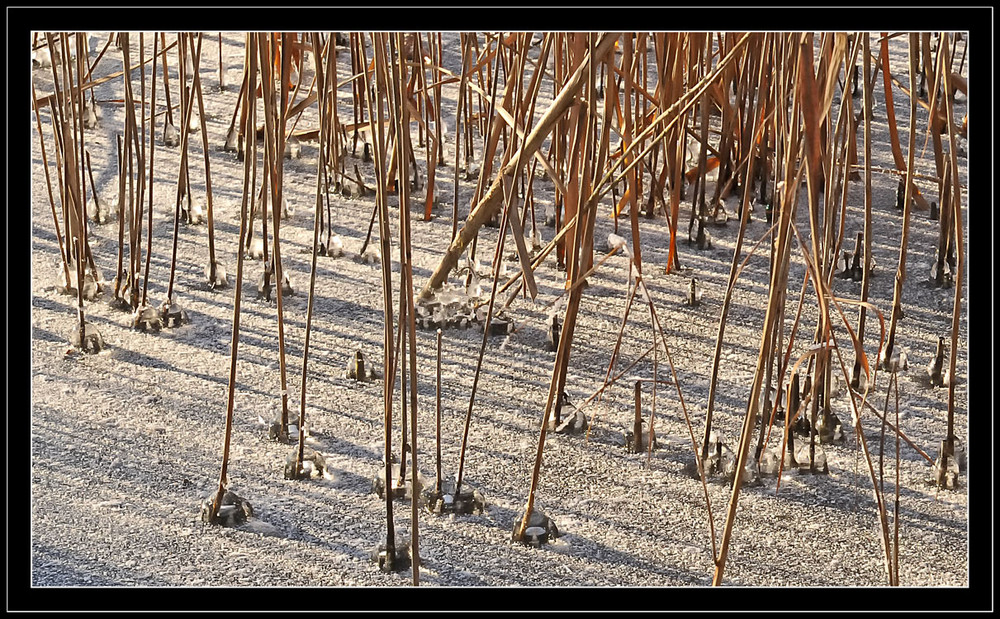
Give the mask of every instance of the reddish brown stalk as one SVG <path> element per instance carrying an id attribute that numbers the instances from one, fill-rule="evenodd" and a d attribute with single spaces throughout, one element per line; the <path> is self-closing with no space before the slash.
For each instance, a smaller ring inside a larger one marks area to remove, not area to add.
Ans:
<path id="1" fill-rule="evenodd" d="M 228 396 L 222 460 L 218 488 L 213 499 L 211 517 L 216 519 L 227 484 L 227 475 L 234 411 L 236 380 L 236 374 L 239 340 L 240 310 L 242 291 L 244 252 L 240 250 L 237 255 L 237 267 L 234 299 L 233 330 L 231 344 L 231 356 L 228 386 Z M 241 204 L 240 248 L 243 248 L 243 238 L 249 233 L 248 218 L 248 194 L 252 195 L 253 187 L 250 174 L 252 161 L 256 161 L 256 141 L 253 141 L 244 160 L 244 169 L 243 190 Z M 252 122 L 249 111 L 255 102 L 253 89 L 248 92 L 244 105 L 247 121 Z M 255 75 L 257 70 L 255 54 L 249 54 L 248 71 L 250 75 Z M 252 50 L 256 45 L 256 33 L 247 33 L 247 49 Z M 244 125 L 244 132 L 248 127 L 253 125 Z"/>

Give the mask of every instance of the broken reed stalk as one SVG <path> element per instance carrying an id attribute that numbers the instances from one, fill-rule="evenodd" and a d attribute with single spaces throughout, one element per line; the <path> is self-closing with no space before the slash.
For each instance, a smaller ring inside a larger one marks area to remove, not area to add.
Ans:
<path id="1" fill-rule="evenodd" d="M 211 520 L 215 520 L 227 485 L 227 475 L 234 410 L 237 360 L 238 356 L 240 316 L 240 309 L 242 292 L 244 253 L 241 249 L 237 254 L 236 282 L 234 288 L 234 306 L 227 408 L 222 460 L 218 488 L 212 502 Z M 251 161 L 256 161 L 256 140 L 252 140 L 252 145 L 248 150 L 244 159 L 244 172 L 240 219 L 240 243 L 238 247 L 243 248 L 243 238 L 249 233 L 248 218 L 248 194 L 253 195 L 254 189 L 251 180 Z M 249 89 L 244 104 L 246 122 L 244 129 L 246 135 L 253 135 L 252 115 L 250 111 L 255 103 L 254 89 Z M 248 71 L 249 75 L 255 75 L 257 70 L 255 54 L 249 54 Z M 252 51 L 256 46 L 257 33 L 247 33 L 247 49 Z"/>
<path id="2" fill-rule="evenodd" d="M 911 176 L 914 165 L 916 145 L 916 115 L 917 101 L 916 97 L 910 97 L 909 139 L 906 166 L 902 229 L 898 265 L 894 281 L 892 309 L 887 340 L 881 355 L 881 361 L 884 369 L 889 370 L 894 347 L 898 321 L 902 316 L 902 289 L 906 276 L 906 259 L 913 187 L 913 180 Z M 919 42 L 917 34 L 909 34 L 909 67 L 911 92 L 915 92 L 917 55 Z M 883 73 L 888 74 L 884 67 Z"/>
<path id="3" fill-rule="evenodd" d="M 641 403 L 641 380 L 636 380 L 634 386 L 635 413 L 633 423 L 633 444 L 632 449 L 634 453 L 640 453 L 642 450 L 642 426 Z M 650 434 L 650 444 L 652 441 L 652 434 Z M 655 347 L 655 334 L 653 347 Z"/>

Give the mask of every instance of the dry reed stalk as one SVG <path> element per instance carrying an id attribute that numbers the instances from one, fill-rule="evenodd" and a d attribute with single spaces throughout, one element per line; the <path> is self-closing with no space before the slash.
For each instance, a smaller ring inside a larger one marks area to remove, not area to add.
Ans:
<path id="1" fill-rule="evenodd" d="M 460 232 L 455 237 L 420 293 L 420 298 L 425 299 L 430 297 L 447 278 L 448 274 L 458 261 L 468 243 L 477 235 L 480 227 L 493 216 L 501 204 L 502 192 L 502 177 L 507 176 L 516 176 L 517 171 L 511 163 L 497 172 L 497 177 L 487 192 L 473 209 Z M 525 155 L 533 155 L 566 109 L 573 103 L 575 95 L 583 85 L 583 70 L 589 63 L 589 59 L 571 77 L 542 117 L 525 139 L 522 148 L 523 152 L 520 157 L 513 157 L 514 161 L 523 161 Z M 612 47 L 617 34 L 606 34 L 597 48 L 597 56 L 602 56 Z"/>
<path id="2" fill-rule="evenodd" d="M 228 385 L 228 396 L 222 460 L 218 487 L 212 502 L 210 519 L 214 521 L 217 517 L 219 508 L 228 483 L 227 477 L 234 410 L 236 382 L 236 372 L 239 342 L 240 310 L 242 294 L 244 253 L 241 249 L 237 255 L 237 269 L 234 296 L 233 330 L 231 342 L 231 355 Z M 251 162 L 256 160 L 256 141 L 253 140 L 244 160 L 244 173 L 240 218 L 240 249 L 244 246 L 243 238 L 249 234 L 250 228 L 248 224 L 248 194 L 252 196 L 254 188 L 251 178 Z M 247 75 L 254 76 L 257 70 L 256 55 L 251 52 L 257 45 L 257 34 L 251 32 L 246 35 L 247 63 Z M 243 103 L 245 113 L 243 130 L 247 136 L 254 125 L 252 110 L 255 103 L 255 90 L 250 88 Z"/>
<path id="3" fill-rule="evenodd" d="M 266 131 L 264 157 L 266 166 L 265 179 L 270 177 L 271 185 L 273 240 L 273 259 L 277 306 L 279 363 L 282 408 L 279 438 L 283 441 L 288 440 L 288 395 L 283 312 L 283 294 L 284 276 L 280 254 L 280 220 L 283 202 L 282 195 L 282 177 L 287 95 L 286 90 L 290 58 L 288 53 L 282 53 L 281 68 L 281 89 L 278 109 L 275 109 L 275 91 L 270 59 L 273 55 L 269 50 L 274 50 L 280 42 L 284 46 L 284 35 L 269 34 L 265 39 L 258 39 L 258 48 L 262 79 L 262 90 Z M 266 206 L 262 204 L 262 219 L 266 219 Z"/>
<path id="4" fill-rule="evenodd" d="M 428 127 L 427 146 L 425 155 L 427 167 L 427 181 L 424 214 L 424 221 L 431 221 L 435 190 L 435 172 L 438 165 L 438 159 L 441 155 L 440 136 L 431 136 L 430 125 L 432 110 L 436 117 L 435 121 L 436 129 L 440 132 L 440 96 L 437 103 L 431 104 L 429 92 L 428 94 L 425 59 L 419 32 L 415 35 L 418 51 L 420 71 L 416 74 L 424 85 L 422 98 L 418 98 L 418 102 L 422 102 L 425 113 L 425 123 Z M 428 51 L 432 57 L 434 54 L 433 37 L 428 32 Z"/>
<path id="5" fill-rule="evenodd" d="M 902 229 L 898 265 L 894 281 L 892 309 L 887 340 L 880 359 L 884 369 L 889 370 L 895 342 L 898 320 L 903 316 L 902 303 L 902 289 L 906 276 L 906 259 L 913 188 L 913 180 L 910 175 L 913 170 L 916 146 L 916 97 L 910 97 L 909 139 L 906 166 Z M 911 92 L 915 89 L 918 35 L 912 33 L 909 38 L 909 63 Z M 883 74 L 889 73 L 884 66 Z"/>
<path id="6" fill-rule="evenodd" d="M 872 168 L 871 164 L 872 148 L 871 142 L 872 86 L 869 66 L 871 62 L 870 45 L 870 32 L 862 34 L 863 54 L 865 59 L 864 74 L 863 104 L 864 108 L 864 154 L 865 158 L 864 179 L 864 261 L 859 309 L 858 328 L 858 340 L 863 343 L 865 338 L 866 314 L 872 263 L 871 251 L 872 247 L 872 189 L 871 178 Z M 856 359 L 852 375 L 851 387 L 857 390 L 860 386 L 860 359 Z"/>
<path id="7" fill-rule="evenodd" d="M 637 67 L 634 61 L 637 57 L 633 52 L 633 38 L 627 33 L 623 38 L 622 71 L 625 77 L 621 96 L 624 103 L 622 115 L 624 122 L 622 140 L 622 148 L 627 152 L 634 141 L 634 120 L 632 111 L 633 95 L 633 84 Z M 641 276 L 642 270 L 641 247 L 639 234 L 638 219 L 638 181 L 635 168 L 632 168 L 626 177 L 626 194 L 628 198 L 629 215 L 636 268 Z M 625 159 L 626 164 L 631 162 Z"/>
<path id="8" fill-rule="evenodd" d="M 893 578 L 895 586 L 900 586 L 899 575 L 899 531 L 900 509 L 900 442 L 898 432 L 895 438 L 895 461 L 894 465 L 895 471 L 894 496 L 893 539 L 893 549 L 892 566 Z M 899 402 L 898 373 L 894 373 L 892 377 L 893 383 L 893 389 L 895 397 L 895 416 L 896 426 L 899 427 Z"/>
<path id="9" fill-rule="evenodd" d="M 140 138 L 134 111 L 134 98 L 130 72 L 126 72 L 124 81 L 126 110 L 125 151 L 121 173 L 125 175 L 125 166 L 127 164 L 129 228 L 129 265 L 128 269 L 129 287 L 129 305 L 133 311 L 139 307 L 140 299 L 137 285 L 141 261 L 141 251 L 142 203 L 145 181 L 144 140 Z M 130 39 L 127 33 L 122 33 L 123 66 L 127 67 L 131 65 Z M 133 151 L 135 155 L 135 161 L 140 170 L 139 193 L 138 200 L 133 190 Z M 145 118 L 143 106 L 142 120 L 144 128 Z M 144 83 L 141 92 L 144 100 Z"/>
<path id="10" fill-rule="evenodd" d="M 579 213 L 586 218 L 575 226 L 574 252 L 569 256 L 568 273 L 572 285 L 559 340 L 540 431 L 536 457 L 524 513 L 519 526 L 515 529 L 513 540 L 521 541 L 533 511 L 546 433 L 554 403 L 556 413 L 554 426 L 559 425 L 559 412 L 582 290 L 579 284 L 585 278 L 582 273 L 587 255 L 592 252 L 593 230 L 598 200 L 590 197 L 586 202 L 580 202 L 574 210 L 574 214 Z M 579 75 L 588 89 L 586 100 L 589 104 L 585 114 L 580 113 L 577 118 L 577 135 L 584 135 L 583 148 L 580 152 L 584 163 L 583 170 L 571 172 L 580 175 L 582 183 L 578 197 L 591 196 L 590 187 L 603 167 L 607 157 L 609 122 L 609 103 L 605 101 L 603 120 L 603 140 L 596 136 L 597 118 L 595 97 L 596 61 L 603 60 L 617 38 L 606 35 L 599 46 L 595 46 L 593 38 L 589 39 L 589 48 L 574 76 Z M 575 180 L 572 176 L 568 187 L 573 186 Z M 588 76 L 583 78 L 583 70 L 587 70 Z"/>
<path id="11" fill-rule="evenodd" d="M 152 222 L 153 216 L 154 173 L 155 139 L 156 79 L 156 64 L 157 48 L 160 38 L 153 32 L 153 45 L 151 79 L 150 124 L 149 141 L 149 200 L 147 226 L 147 240 L 146 259 L 143 278 L 143 289 L 141 305 L 145 306 L 148 302 L 148 286 L 152 249 L 153 226 Z"/>
<path id="12" fill-rule="evenodd" d="M 494 314 L 494 309 L 499 281 L 499 271 L 508 223 L 511 222 L 510 209 L 515 207 L 512 201 L 513 195 L 510 186 L 510 179 L 505 178 L 504 204 L 506 207 L 503 212 L 500 233 L 494 254 L 493 264 L 493 278 L 480 347 L 466 416 L 463 431 L 458 470 L 456 477 L 455 497 L 459 495 L 464 474 L 464 468 L 473 408 L 487 342 L 490 335 L 490 327 Z M 503 164 L 505 167 L 509 164 L 515 142 L 513 140 L 505 151 Z M 513 93 L 515 79 L 507 81 L 507 88 L 505 94 L 505 101 L 509 100 L 506 93 Z M 494 128 L 494 134 L 499 123 L 495 121 Z"/>
<path id="13" fill-rule="evenodd" d="M 505 85 L 502 102 L 498 104 L 496 97 L 501 63 L 498 58 L 493 65 L 494 77 L 490 82 L 492 89 L 486 98 L 487 108 L 485 115 L 481 112 L 479 120 L 480 132 L 484 132 L 483 126 L 487 118 L 491 120 L 488 132 L 484 133 L 483 153 L 478 173 L 477 185 L 472 200 L 472 204 L 476 204 L 482 199 L 488 179 L 491 178 L 493 163 L 495 158 L 502 126 L 496 110 L 505 108 L 509 103 L 513 85 L 513 80 L 508 80 Z M 469 258 L 475 261 L 478 238 L 478 234 L 472 238 L 472 244 L 469 253 Z M 495 213 L 488 219 L 493 221 Z M 466 280 L 467 286 L 470 280 Z"/>
<path id="14" fill-rule="evenodd" d="M 49 166 L 42 128 L 36 90 L 32 81 L 32 98 L 38 136 L 43 167 L 45 173 L 46 185 L 56 238 L 59 247 L 61 263 L 64 276 L 64 281 L 69 285 L 70 279 L 66 248 L 64 245 L 63 236 L 59 225 L 58 216 L 56 212 L 55 202 L 49 170 Z"/>
<path id="15" fill-rule="evenodd" d="M 380 253 L 383 283 L 383 306 L 385 315 L 383 332 L 384 340 L 383 369 L 384 434 L 385 446 L 384 458 L 386 489 L 385 495 L 386 507 L 386 556 L 384 568 L 391 571 L 394 566 L 396 552 L 394 523 L 392 514 L 391 465 L 392 395 L 393 385 L 391 368 L 395 365 L 392 358 L 392 296 L 389 217 L 387 197 L 383 99 L 384 89 L 378 86 L 387 80 L 387 65 L 384 35 L 380 33 L 370 33 L 373 41 L 374 68 L 377 79 L 374 97 L 368 97 L 369 117 L 374 123 L 374 129 L 371 133 L 375 164 L 376 186 L 376 203 L 379 215 Z M 371 82 L 367 63 L 362 62 L 365 67 L 365 84 Z"/>
<path id="16" fill-rule="evenodd" d="M 188 156 L 189 120 L 193 104 L 193 97 L 182 97 L 183 105 L 181 119 L 180 139 L 181 157 L 176 194 L 171 269 L 168 287 L 166 304 L 173 303 L 174 297 L 173 293 L 176 270 L 176 261 L 179 230 L 179 223 L 181 215 L 181 201 L 186 196 L 190 206 L 190 187 L 186 179 Z M 183 55 L 185 51 L 182 41 L 179 45 L 179 52 L 181 56 L 181 71 L 183 75 Z M 181 89 L 183 95 L 187 90 L 186 84 L 182 84 Z M 131 92 L 127 81 L 127 95 Z M 126 104 L 127 109 L 131 109 L 132 105 Z M 178 34 L 179 38 L 184 35 Z"/>
<path id="17" fill-rule="evenodd" d="M 788 259 L 791 243 L 792 216 L 795 211 L 798 182 L 802 169 L 795 175 L 795 182 L 791 182 L 792 170 L 791 159 L 798 149 L 789 148 L 786 153 L 790 161 L 785 170 L 786 177 L 785 194 L 782 198 L 779 215 L 778 244 L 775 261 L 779 268 L 772 270 L 769 299 L 765 316 L 765 323 L 752 386 L 739 444 L 731 494 L 719 552 L 715 557 L 715 572 L 712 585 L 719 586 L 722 581 L 743 478 L 743 473 L 749 449 L 753 418 L 757 410 L 764 366 L 770 347 L 772 331 L 775 327 L 781 292 L 786 287 L 788 272 Z M 810 107 L 799 100 L 802 95 L 813 96 L 814 83 L 810 80 L 807 85 L 793 89 L 791 110 L 797 110 L 802 106 L 806 110 Z M 797 51 L 804 68 L 800 73 L 810 78 L 814 77 L 811 71 L 812 48 L 801 41 Z M 788 144 L 799 144 L 798 125 L 794 124 L 788 139 Z M 790 410 L 786 418 L 792 415 Z"/>
<path id="18" fill-rule="evenodd" d="M 294 474 L 297 478 L 300 473 L 304 456 L 306 414 L 307 372 L 308 357 L 314 304 L 317 259 L 319 251 L 320 223 L 322 211 L 323 175 L 327 165 L 326 138 L 331 128 L 327 122 L 326 108 L 327 76 L 324 72 L 323 62 L 318 33 L 312 33 L 312 46 L 315 75 L 319 90 L 320 146 L 317 167 L 316 203 L 314 217 L 313 242 L 303 350 L 302 369 L 300 392 L 300 405 L 298 425 L 298 448 L 296 455 Z"/>
<path id="19" fill-rule="evenodd" d="M 399 187 L 400 204 L 401 294 L 405 300 L 406 324 L 400 323 L 400 331 L 408 330 L 410 359 L 410 427 L 412 444 L 410 448 L 411 462 L 411 531 L 410 550 L 413 586 L 419 586 L 419 570 L 420 564 L 418 526 L 418 506 L 421 493 L 417 455 L 417 380 L 415 314 L 413 289 L 409 199 L 408 162 L 404 149 L 412 149 L 405 140 L 397 140 L 397 151 L 400 164 L 400 177 L 403 181 Z M 390 45 L 391 49 L 397 51 L 392 78 L 394 105 L 391 109 L 396 121 L 397 135 L 408 135 L 409 121 L 407 107 L 404 103 L 403 85 L 406 79 L 403 57 L 403 35 L 397 32 L 395 36 L 395 45 Z M 405 380 L 400 394 L 405 397 Z M 401 455 L 405 461 L 405 452 Z M 405 370 L 400 373 L 405 376 Z"/>
<path id="20" fill-rule="evenodd" d="M 958 352 L 958 339 L 961 311 L 962 280 L 965 266 L 960 184 L 956 150 L 956 138 L 954 128 L 954 114 L 951 89 L 949 80 L 943 80 L 945 105 L 948 124 L 949 148 L 952 183 L 950 201 L 953 213 L 957 262 L 954 280 L 955 288 L 952 321 L 951 346 L 949 360 L 948 403 L 947 456 L 942 458 L 941 471 L 947 471 L 947 457 L 954 456 L 954 423 L 955 409 L 956 371 Z M 942 38 L 942 49 L 945 56 L 950 56 L 950 37 L 946 32 Z"/>
<path id="21" fill-rule="evenodd" d="M 71 70 L 70 55 L 67 41 L 69 33 L 62 33 L 59 40 L 62 45 L 62 57 L 67 60 L 61 63 L 63 85 L 66 89 L 60 88 L 58 73 L 53 65 L 53 69 L 55 104 L 53 118 L 57 118 L 61 131 L 57 145 L 58 151 L 62 153 L 62 176 L 64 188 L 63 203 L 70 215 L 67 227 L 67 240 L 74 252 L 74 260 L 76 269 L 77 317 L 81 348 L 85 349 L 84 270 L 86 234 L 85 200 L 82 187 L 81 163 L 76 154 L 78 143 L 83 141 L 83 116 L 77 110 Z M 50 50 L 56 48 L 51 33 L 46 33 Z"/>
<path id="22" fill-rule="evenodd" d="M 452 214 L 452 225 L 451 240 L 453 243 L 457 234 L 458 216 L 458 179 L 460 142 L 463 135 L 461 131 L 463 114 L 465 107 L 465 97 L 469 72 L 467 71 L 469 50 L 470 46 L 467 35 L 461 34 L 462 49 L 461 54 L 462 58 L 461 81 L 460 81 L 456 111 L 455 140 L 455 154 Z M 468 160 L 468 146 L 466 146 L 466 152 Z"/>
<path id="23" fill-rule="evenodd" d="M 750 210 L 748 206 L 743 209 L 735 248 L 731 266 L 729 279 L 719 320 L 708 399 L 705 428 L 700 458 L 705 459 L 708 454 L 708 446 L 712 423 L 712 417 L 715 394 L 718 382 L 718 371 L 721 360 L 721 352 L 728 312 L 737 277 L 737 269 L 747 223 L 748 223 Z M 764 65 L 761 63 L 757 81 L 757 87 L 762 96 L 758 100 L 758 111 L 762 111 L 764 99 L 763 94 L 767 87 L 767 77 L 764 72 Z M 751 183 L 744 183 L 743 204 L 748 205 L 750 198 Z M 751 157 L 748 163 L 748 178 L 752 178 L 754 167 L 754 161 Z M 760 114 L 754 114 L 752 134 L 756 134 L 756 124 Z"/>
<path id="24" fill-rule="evenodd" d="M 216 285 L 218 264 L 216 259 L 215 244 L 213 196 L 210 167 L 208 133 L 205 118 L 205 112 L 200 75 L 200 64 L 203 33 L 199 33 L 197 46 L 195 50 L 193 41 L 189 40 L 189 44 L 192 48 L 194 73 L 193 85 L 198 104 L 205 166 L 206 201 L 208 233 L 209 266 L 208 283 L 211 289 L 215 289 Z"/>
<path id="25" fill-rule="evenodd" d="M 436 464 L 435 495 L 440 495 L 442 491 L 441 452 L 441 356 L 442 330 L 439 328 L 436 333 L 436 366 L 435 415 L 436 425 L 435 429 L 436 447 Z"/>

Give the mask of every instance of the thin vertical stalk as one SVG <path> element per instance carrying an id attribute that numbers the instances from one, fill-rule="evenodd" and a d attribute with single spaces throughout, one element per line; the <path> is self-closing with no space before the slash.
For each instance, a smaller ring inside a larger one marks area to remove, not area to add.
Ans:
<path id="1" fill-rule="evenodd" d="M 283 286 L 284 280 L 280 252 L 280 241 L 279 236 L 282 196 L 281 170 L 283 162 L 285 116 L 285 80 L 288 64 L 288 54 L 282 53 L 281 90 L 280 109 L 274 109 L 274 83 L 267 43 L 261 39 L 258 46 L 261 64 L 266 127 L 265 136 L 265 157 L 268 168 L 264 178 L 270 176 L 271 184 L 273 239 L 273 258 L 277 305 L 279 361 L 282 406 L 280 437 L 287 440 L 288 416 L 288 397 L 285 352 L 283 310 Z M 272 48 L 275 43 L 273 34 L 269 38 Z M 262 208 L 263 218 L 266 218 L 266 208 Z"/>
<path id="2" fill-rule="evenodd" d="M 392 296 L 389 218 L 385 163 L 385 148 L 383 99 L 387 73 L 384 34 L 372 32 L 374 62 L 377 79 L 374 97 L 368 97 L 369 117 L 375 128 L 372 135 L 375 163 L 376 187 L 376 203 L 379 215 L 380 253 L 383 281 L 384 335 L 383 374 L 384 430 L 385 449 L 384 458 L 386 489 L 385 495 L 387 532 L 386 545 L 386 568 L 392 570 L 395 557 L 395 534 L 392 511 L 391 470 L 392 389 L 393 385 L 390 368 L 395 366 L 392 357 Z M 365 84 L 371 82 L 367 62 L 362 60 L 365 70 Z"/>
<path id="3" fill-rule="evenodd" d="M 958 351 L 958 337 L 961 313 L 962 284 L 965 266 L 961 195 L 961 186 L 959 180 L 959 170 L 957 161 L 954 113 L 950 80 L 944 78 L 945 101 L 949 141 L 949 150 L 952 180 L 950 201 L 953 214 L 957 262 L 954 280 L 955 286 L 952 321 L 951 343 L 949 364 L 948 401 L 947 457 L 954 457 L 954 430 L 956 375 Z M 950 56 L 950 35 L 944 32 L 941 45 L 944 53 Z M 947 470 L 947 458 L 942 458 L 942 470 Z"/>
<path id="4" fill-rule="evenodd" d="M 147 293 L 152 249 L 153 225 L 153 209 L 154 179 L 155 133 L 156 87 L 156 59 L 159 39 L 154 32 L 153 37 L 153 46 L 151 82 L 150 124 L 149 141 L 149 201 L 147 227 L 147 241 L 146 260 L 143 279 L 142 306 L 147 305 L 148 301 Z"/>
<path id="5" fill-rule="evenodd" d="M 319 93 L 320 149 L 317 165 L 317 179 L 311 264 L 305 331 L 304 338 L 300 398 L 298 449 L 296 455 L 295 474 L 298 475 L 304 456 L 306 409 L 307 366 L 314 304 L 317 259 L 319 251 L 320 221 L 322 212 L 323 174 L 326 167 L 326 139 L 330 128 L 326 118 L 327 85 L 322 65 L 322 58 L 318 33 L 312 33 L 313 56 Z"/>
<path id="6" fill-rule="evenodd" d="M 200 78 L 200 63 L 203 33 L 199 33 L 198 37 L 197 48 L 193 50 L 194 80 L 194 87 L 199 109 L 199 119 L 201 126 L 202 142 L 204 155 L 207 211 L 209 263 L 209 285 L 214 288 L 217 266 L 215 247 L 214 222 L 213 195 L 210 170 L 208 132 L 205 123 L 205 112 L 202 89 Z M 193 40 L 188 43 L 193 47 Z"/>
<path id="7" fill-rule="evenodd" d="M 237 267 L 234 297 L 233 329 L 231 344 L 231 356 L 228 389 L 228 395 L 222 459 L 218 488 L 212 502 L 211 518 L 216 519 L 227 484 L 227 476 L 234 410 L 237 360 L 238 356 L 240 316 L 240 310 L 242 291 L 244 252 L 239 250 L 237 257 Z M 254 193 L 250 175 L 251 161 L 256 159 L 256 140 L 252 140 L 252 145 L 244 160 L 244 175 L 241 205 L 240 246 L 243 247 L 243 238 L 248 232 L 248 195 Z M 251 106 L 255 103 L 252 89 L 249 89 L 244 104 L 248 126 L 243 127 L 246 135 L 253 135 L 254 131 L 250 112 Z M 250 75 L 255 75 L 257 70 L 255 54 L 249 54 L 248 71 Z M 247 49 L 252 50 L 256 45 L 256 33 L 247 33 Z"/>
<path id="8" fill-rule="evenodd" d="M 872 89 L 871 76 L 869 68 L 871 63 L 870 44 L 870 33 L 865 32 L 863 36 L 863 54 L 865 59 L 863 100 L 864 110 L 864 143 L 865 164 L 864 179 L 864 260 L 858 324 L 858 340 L 863 344 L 865 336 L 865 330 L 867 303 L 870 284 L 872 234 L 871 143 Z M 853 373 L 851 388 L 860 389 L 861 360 L 856 358 Z"/>
<path id="9" fill-rule="evenodd" d="M 435 495 L 440 495 L 442 488 L 441 447 L 441 362 L 442 330 L 438 329 L 436 333 L 436 388 L 435 392 L 436 402 L 435 410 L 436 426 L 436 472 Z"/>

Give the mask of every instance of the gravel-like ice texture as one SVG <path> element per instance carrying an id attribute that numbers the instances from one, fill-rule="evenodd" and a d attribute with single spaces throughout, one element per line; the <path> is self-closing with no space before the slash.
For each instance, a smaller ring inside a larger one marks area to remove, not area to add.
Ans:
<path id="1" fill-rule="evenodd" d="M 199 519 L 199 504 L 218 483 L 226 415 L 235 287 L 211 291 L 203 276 L 208 257 L 207 226 L 179 225 L 175 288 L 191 324 L 153 334 L 130 329 L 131 314 L 112 308 L 110 288 L 85 311 L 108 345 L 99 355 L 78 354 L 67 342 L 76 324 L 76 300 L 54 290 L 60 268 L 41 157 L 33 130 L 31 254 L 31 584 L 35 586 L 404 586 L 411 573 L 384 574 L 369 557 L 385 536 L 385 504 L 371 489 L 383 463 L 383 382 L 356 382 L 343 375 L 357 347 L 381 373 L 383 316 L 380 266 L 357 261 L 375 198 L 330 195 L 333 232 L 343 239 L 345 256 L 318 260 L 306 392 L 308 444 L 325 456 L 327 476 L 306 481 L 284 480 L 283 467 L 291 446 L 267 440 L 267 425 L 281 408 L 276 304 L 255 298 L 262 262 L 245 260 L 229 479 L 231 488 L 253 505 L 253 518 L 235 529 L 205 525 Z M 546 319 L 566 280 L 551 257 L 536 270 L 539 297 L 512 302 L 513 334 L 489 339 L 472 414 L 464 478 L 489 500 L 484 514 L 464 516 L 419 516 L 420 585 L 472 587 L 706 586 L 713 582 L 713 550 L 703 485 L 683 470 L 693 461 L 692 438 L 675 386 L 661 384 L 656 391 L 655 428 L 660 448 L 649 455 L 627 453 L 622 435 L 632 429 L 634 378 L 653 376 L 652 358 L 642 362 L 584 410 L 593 424 L 589 436 L 548 434 L 535 505 L 555 520 L 562 537 L 540 549 L 509 543 L 514 519 L 524 510 L 555 353 L 545 350 Z M 869 476 L 844 389 L 833 406 L 845 426 L 845 443 L 826 447 L 830 475 L 785 475 L 742 490 L 723 583 L 738 586 L 880 586 L 887 582 L 879 519 Z M 717 328 L 739 223 L 710 227 L 715 248 L 703 252 L 680 240 L 681 274 L 664 275 L 669 235 L 664 217 L 640 221 L 645 280 L 657 311 L 696 438 L 702 434 Z M 898 345 L 908 351 L 909 369 L 899 374 L 899 423 L 908 438 L 933 460 L 946 433 L 948 389 L 927 387 L 921 379 L 940 335 L 950 339 L 954 287 L 936 288 L 927 282 L 938 225 L 913 210 Z M 969 472 L 955 490 L 939 490 L 924 482 L 932 474 L 929 461 L 905 441 L 900 447 L 899 578 L 903 586 L 968 586 Z M 217 257 L 234 281 L 243 168 L 234 155 L 222 151 L 242 76 L 243 35 L 223 33 L 223 60 L 229 89 L 218 88 L 218 37 L 205 34 L 201 71 L 210 151 Z M 298 415 L 316 184 L 317 143 L 305 141 L 299 159 L 286 160 L 284 193 L 296 212 L 281 225 L 281 254 L 296 295 L 283 299 L 289 409 Z M 745 267 L 732 295 L 713 426 L 734 450 L 748 401 L 767 299 L 767 243 Z M 626 301 L 628 262 L 619 253 L 593 274 L 582 298 L 567 385 L 568 398 L 579 404 L 602 386 Z M 482 331 L 447 329 L 443 336 L 442 469 L 454 477 Z M 423 286 L 450 239 L 456 86 L 444 86 L 445 165 L 437 170 L 436 193 L 442 204 L 432 222 L 422 222 L 423 188 L 412 196 L 412 242 L 415 286 Z M 157 117 L 150 301 L 157 306 L 165 299 L 169 275 L 179 150 L 161 144 L 162 115 Z M 895 176 L 873 173 L 874 272 L 869 300 L 888 315 L 903 216 L 894 208 Z M 104 118 L 86 138 L 98 191 L 108 203 L 117 195 L 115 136 L 124 130 L 121 77 L 94 89 Z M 417 332 L 419 467 L 426 480 L 434 477 L 434 331 Z M 956 435 L 969 437 L 967 280 L 964 284 L 954 408 Z M 118 221 L 89 227 L 94 255 L 108 287 L 117 269 Z M 650 347 L 649 310 L 637 304 L 624 331 L 619 371 Z M 875 89 L 873 166 L 893 169 L 880 74 Z M 863 186 L 853 181 L 848 195 L 845 250 L 863 225 Z M 806 267 L 796 244 L 790 268 L 785 345 Z M 708 483 L 715 534 L 720 538 L 732 486 Z M 201 138 L 192 134 L 190 168 L 195 200 L 206 197 Z M 792 360 L 802 353 L 814 329 L 817 299 L 810 286 Z M 892 527 L 896 442 L 885 433 L 884 489 Z M 535 206 L 543 243 L 554 235 L 540 220 L 552 198 L 552 182 L 542 176 L 535 180 Z M 398 196 L 390 196 L 394 314 L 398 314 Z M 878 472 L 881 423 L 865 410 L 862 426 Z M 608 197 L 597 216 L 597 252 L 613 229 Z M 495 249 L 497 229 L 482 229 L 476 255 L 487 265 Z M 906 38 L 891 40 L 893 73 L 905 80 Z M 906 150 L 909 103 L 894 87 L 901 144 Z M 97 77 L 121 70 L 121 53 L 113 45 L 94 71 Z M 768 229 L 758 208 L 747 228 L 745 251 Z M 410 505 L 394 504 L 396 533 L 411 535 Z M 444 34 L 446 66 L 458 70 L 458 33 Z M 870 313 L 864 342 L 871 360 L 877 355 L 878 320 Z M 703 302 L 694 308 L 682 302 L 692 275 L 703 285 Z M 868 401 L 883 411 L 889 381 L 882 371 Z M 855 358 L 840 320 L 835 331 L 848 373 Z M 476 182 L 462 180 L 458 215 L 464 222 Z M 861 283 L 834 278 L 836 295 L 858 299 Z M 363 162 L 359 155 L 346 160 L 374 187 L 373 165 Z M 917 173 L 934 174 L 931 148 L 916 157 Z M 51 93 L 50 73 L 37 70 L 34 79 L 40 95 Z M 91 62 L 108 39 L 107 33 L 90 33 Z M 52 136 L 48 108 L 41 116 L 51 165 Z M 396 386 L 393 448 L 399 449 L 399 390 Z M 545 81 L 535 119 L 551 101 L 551 82 Z M 340 103 L 341 120 L 353 122 L 345 85 Z M 298 129 L 316 127 L 315 105 L 299 120 Z M 672 369 L 661 352 L 656 377 L 667 381 Z M 171 51 L 170 84 L 177 104 L 176 55 Z M 797 226 L 809 238 L 804 193 Z M 339 80 L 349 73 L 349 53 L 339 54 Z M 852 329 L 856 328 L 857 307 L 843 306 Z M 918 108 L 919 147 L 928 112 Z M 642 398 L 647 418 L 653 395 L 647 383 Z M 966 97 L 957 96 L 956 116 L 966 114 Z M 936 188 L 921 180 L 923 194 L 936 200 Z M 960 155 L 961 183 L 967 185 L 967 160 Z M 424 150 L 414 141 L 424 184 Z M 631 245 L 627 218 L 617 228 Z M 688 224 L 689 190 L 680 228 Z M 505 259 L 515 250 L 507 238 Z"/>

